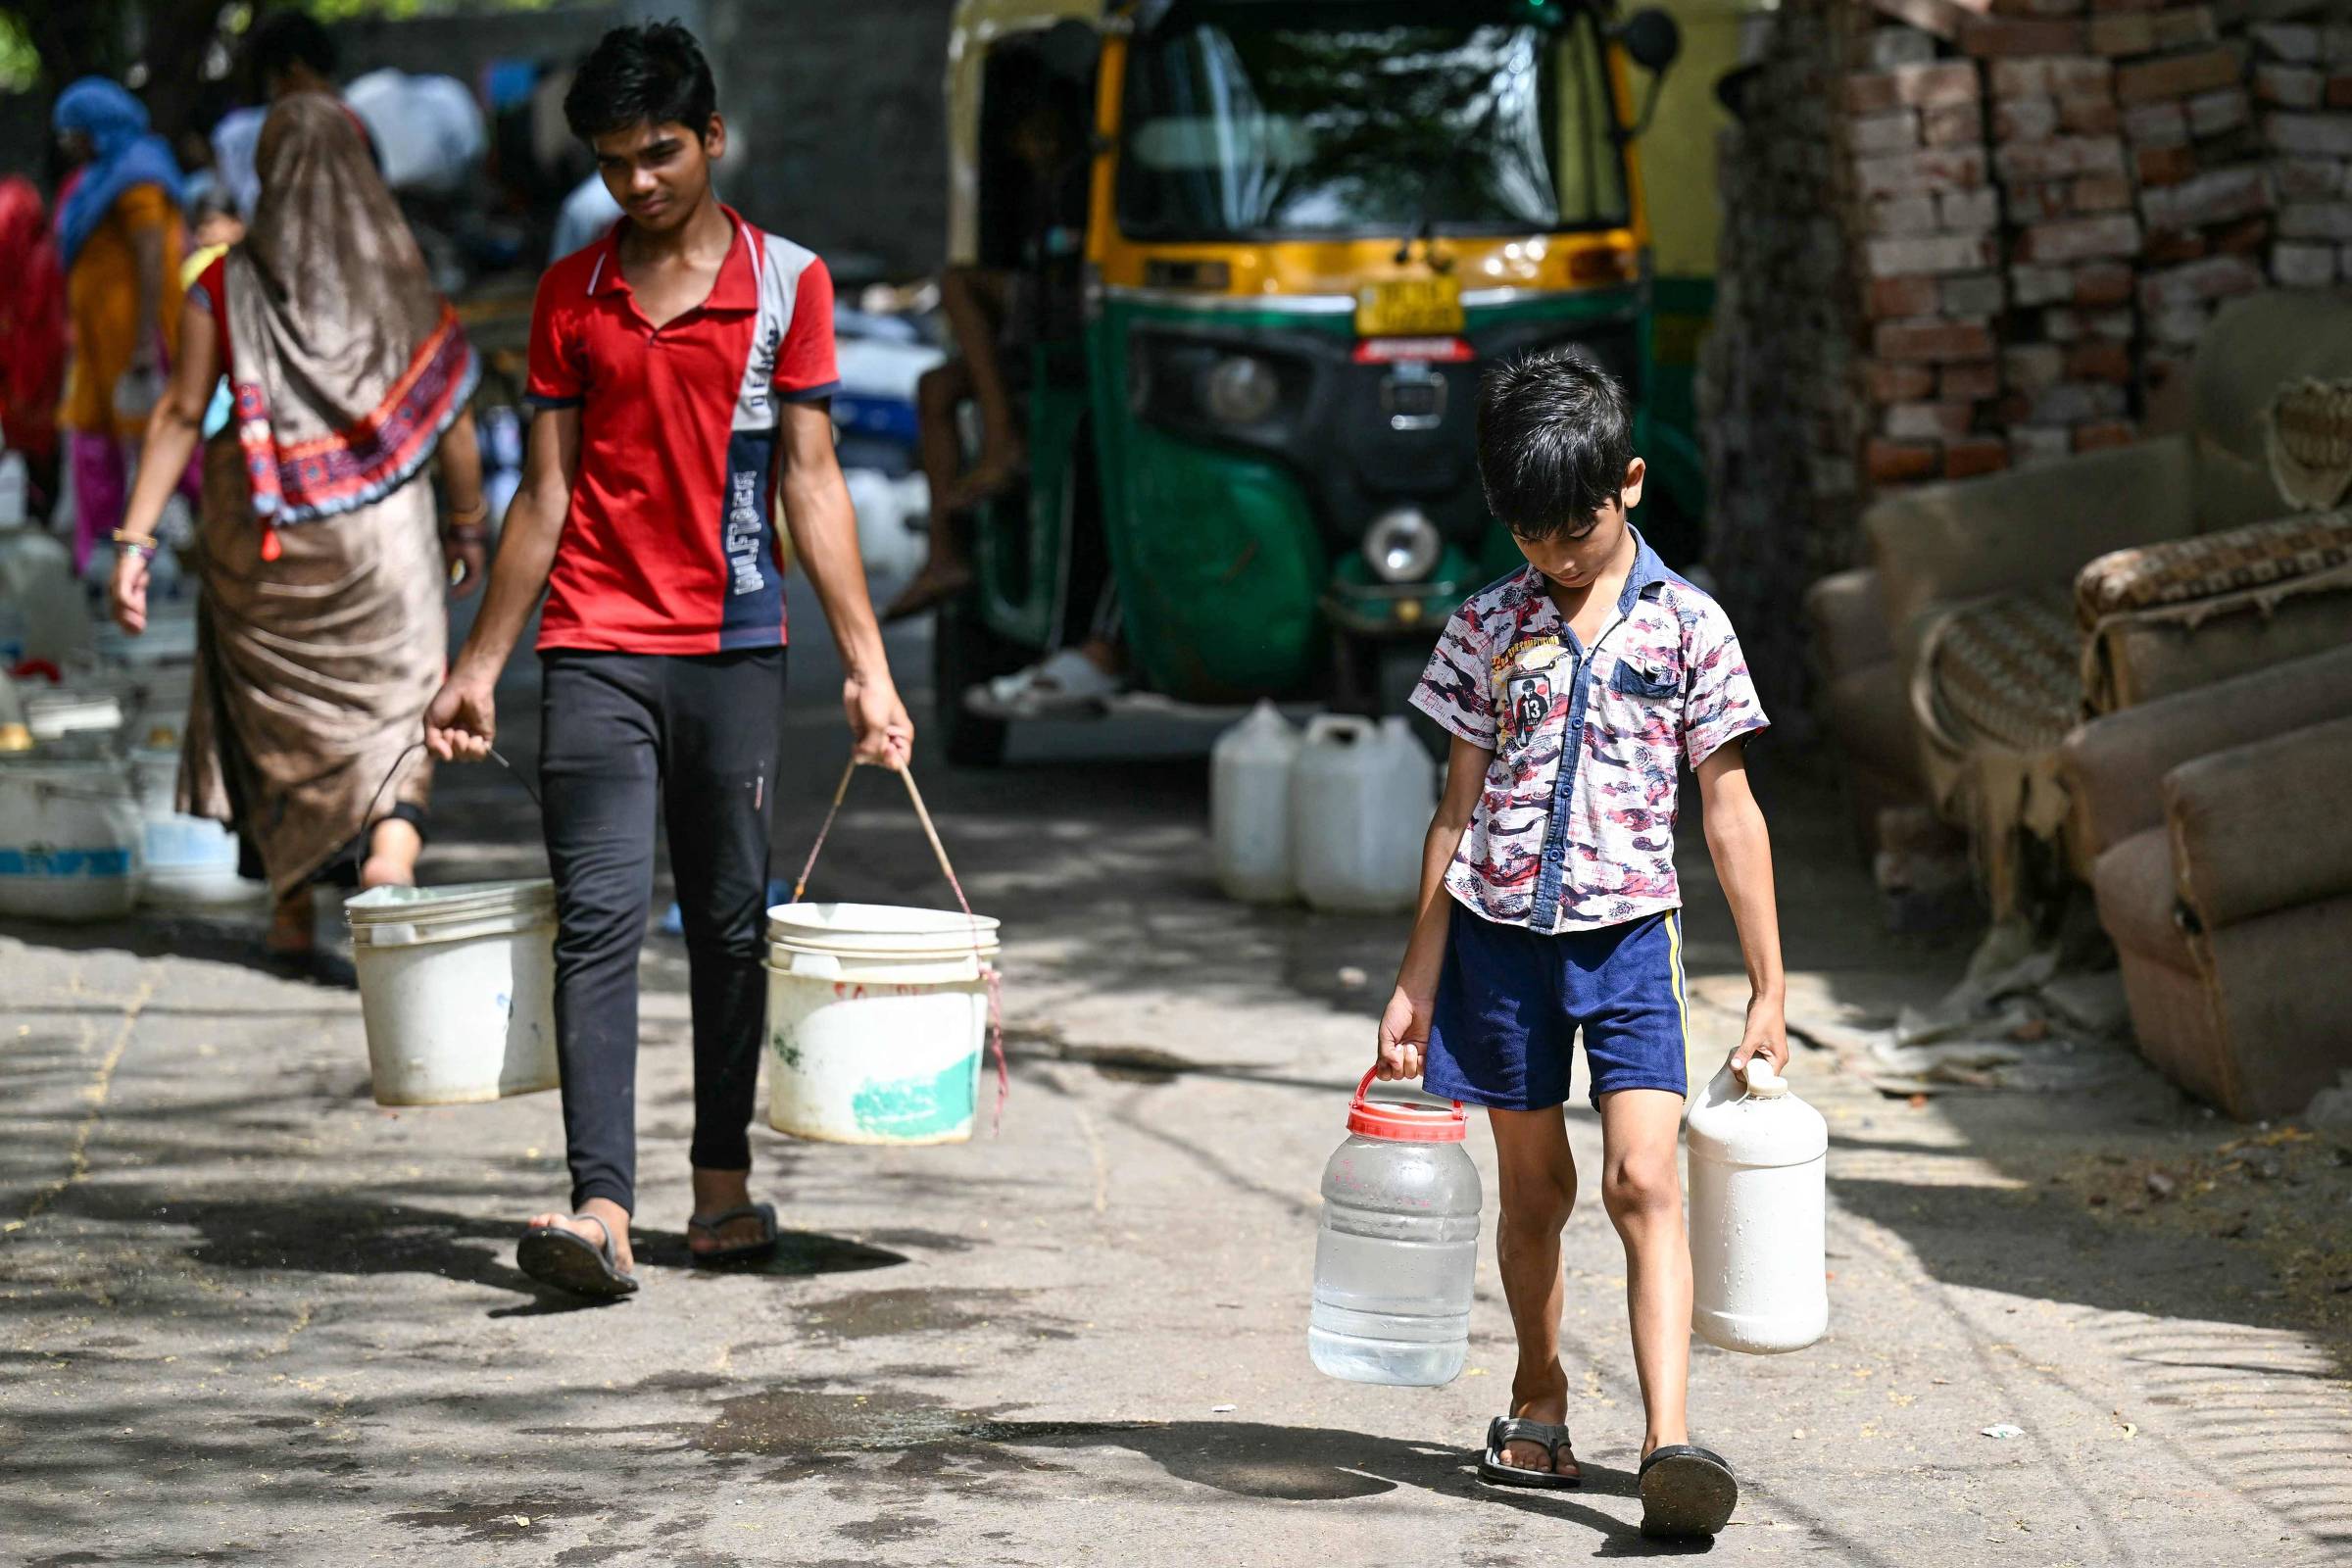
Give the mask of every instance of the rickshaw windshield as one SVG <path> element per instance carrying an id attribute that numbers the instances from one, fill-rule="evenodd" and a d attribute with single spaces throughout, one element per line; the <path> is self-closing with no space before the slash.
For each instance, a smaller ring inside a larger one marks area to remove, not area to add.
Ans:
<path id="1" fill-rule="evenodd" d="M 1117 212 L 1121 232 L 1140 238 L 1205 240 L 1435 233 L 1511 234 L 1621 225 L 1628 220 L 1627 186 L 1597 25 L 1581 8 L 1553 24 L 1493 19 L 1502 8 L 1462 6 L 1467 15 L 1432 22 L 1422 6 L 1259 4 L 1194 6 L 1136 43 L 1126 84 Z"/>

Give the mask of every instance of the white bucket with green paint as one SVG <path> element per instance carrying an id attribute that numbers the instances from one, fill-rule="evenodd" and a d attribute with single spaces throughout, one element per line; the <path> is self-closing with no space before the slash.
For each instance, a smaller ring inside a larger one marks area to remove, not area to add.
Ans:
<path id="1" fill-rule="evenodd" d="M 989 1012 L 987 964 L 998 953 L 997 920 L 956 911 L 845 903 L 793 903 L 770 909 L 767 1026 L 771 1127 L 806 1140 L 871 1145 L 923 1145 L 966 1141 L 972 1132 Z"/>

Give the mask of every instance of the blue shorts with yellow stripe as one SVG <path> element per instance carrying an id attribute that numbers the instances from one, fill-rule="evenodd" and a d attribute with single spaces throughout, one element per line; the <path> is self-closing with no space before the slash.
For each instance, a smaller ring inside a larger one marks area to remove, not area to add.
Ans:
<path id="1" fill-rule="evenodd" d="M 1679 911 L 1666 911 L 1609 927 L 1546 934 L 1494 922 L 1457 904 L 1452 911 L 1425 1062 L 1423 1088 L 1433 1095 L 1497 1108 L 1539 1110 L 1569 1100 L 1572 1048 L 1582 1034 L 1592 1102 L 1620 1089 L 1656 1089 L 1687 1096 L 1687 1005 Z"/>

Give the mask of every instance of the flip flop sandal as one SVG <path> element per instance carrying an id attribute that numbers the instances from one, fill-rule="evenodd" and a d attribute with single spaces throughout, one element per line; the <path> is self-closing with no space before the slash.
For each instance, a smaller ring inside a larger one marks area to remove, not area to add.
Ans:
<path id="1" fill-rule="evenodd" d="M 1498 1416 L 1490 1423 L 1485 1450 L 1477 1468 L 1479 1479 L 1492 1485 L 1542 1490 L 1565 1490 L 1581 1487 L 1582 1474 L 1557 1474 L 1560 1451 L 1572 1448 L 1568 1425 L 1544 1423 L 1521 1418 Z M 1502 1448 L 1514 1442 L 1536 1444 L 1544 1448 L 1554 1470 L 1544 1471 L 1509 1464 L 1503 1457 Z"/>
<path id="2" fill-rule="evenodd" d="M 771 1203 L 760 1202 L 740 1205 L 712 1215 L 693 1215 L 688 1222 L 689 1233 L 700 1230 L 714 1236 L 726 1225 L 745 1218 L 758 1218 L 763 1222 L 765 1234 L 760 1240 L 699 1251 L 690 1250 L 692 1264 L 697 1267 L 712 1267 L 766 1258 L 773 1253 L 778 1244 L 778 1233 L 774 1207 Z"/>
<path id="3" fill-rule="evenodd" d="M 604 1237 L 601 1246 L 561 1227 L 535 1225 L 527 1228 L 517 1247 L 517 1266 L 532 1279 L 591 1298 L 616 1298 L 636 1293 L 640 1287 L 635 1275 L 617 1269 L 612 1233 L 599 1216 L 581 1212 L 571 1217 L 595 1221 Z"/>
<path id="4" fill-rule="evenodd" d="M 1689 1445 L 1668 1445 L 1655 1449 L 1640 1464 L 1639 1489 L 1645 1509 L 1640 1533 L 1650 1538 L 1687 1538 L 1713 1537 L 1729 1522 L 1738 1501 L 1738 1487 L 1729 1463 L 1708 1449 Z"/>
<path id="5" fill-rule="evenodd" d="M 1024 719 L 1078 712 L 1098 708 L 1122 690 L 1122 680 L 1102 670 L 1076 649 L 1062 649 L 1037 664 L 1009 675 L 998 677 L 966 695 L 966 707 L 987 716 L 1000 715 Z"/>

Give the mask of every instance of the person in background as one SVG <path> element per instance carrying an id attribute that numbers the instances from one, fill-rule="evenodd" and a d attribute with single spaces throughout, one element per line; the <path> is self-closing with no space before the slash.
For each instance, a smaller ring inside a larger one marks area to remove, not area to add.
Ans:
<path id="1" fill-rule="evenodd" d="M 710 172 L 728 147 L 706 56 L 685 27 L 666 23 L 609 31 L 576 74 L 564 109 L 626 216 L 609 234 L 547 270 L 534 298 L 526 401 L 534 408 L 524 483 L 508 510 L 495 572 L 474 627 L 426 715 L 428 741 L 441 760 L 484 758 L 497 735 L 497 677 L 539 604 L 541 800 L 558 910 L 555 1000 L 570 1205 L 528 1220 L 516 1253 L 530 1277 L 592 1298 L 633 1294 L 640 954 L 651 910 L 658 821 L 665 821 L 689 959 L 695 1090 L 688 1244 L 698 1264 L 763 1258 L 779 1241 L 773 1205 L 750 1200 L 750 1130 L 761 1046 L 771 792 L 783 740 L 786 609 L 776 503 L 842 659 L 844 708 L 858 760 L 903 768 L 913 742 L 867 595 L 851 500 L 836 459 L 829 397 L 838 385 L 830 273 L 813 252 L 752 226 L 715 198 Z"/>
<path id="2" fill-rule="evenodd" d="M 959 514 L 1019 479 L 1028 460 L 1015 390 L 1025 385 L 1029 355 L 1048 328 L 1045 295 L 1078 264 L 1085 209 L 1085 103 L 1074 88 L 1040 72 L 1034 83 L 1018 83 L 1027 105 L 1007 135 L 1007 146 L 1023 172 L 1019 253 L 1016 266 L 951 266 L 940 277 L 940 300 L 957 354 L 922 375 L 917 384 L 919 447 L 930 502 L 927 559 L 919 571 L 883 612 L 886 623 L 907 618 L 954 598 L 972 581 L 968 555 L 957 533 Z M 978 408 L 982 434 L 979 457 L 965 469 L 957 411 L 967 399 Z"/>
<path id="3" fill-rule="evenodd" d="M 240 218 L 251 219 L 261 191 L 255 157 L 261 127 L 272 106 L 296 92 L 337 96 L 338 52 L 330 32 L 313 17 L 298 9 L 271 10 L 256 24 L 243 46 L 248 88 L 257 107 L 232 110 L 216 124 L 211 137 L 217 178 L 231 191 Z M 372 165 L 381 168 L 371 133 L 356 118 Z"/>
<path id="4" fill-rule="evenodd" d="M 58 470 L 58 404 L 64 378 L 67 353 L 64 275 L 40 194 L 32 182 L 21 176 L 0 177 L 0 272 L 9 282 L 0 292 L 0 446 L 24 456 L 37 511 L 44 513 L 56 493 Z"/>
<path id="5" fill-rule="evenodd" d="M 192 564 L 201 584 L 197 671 L 183 753 L 178 808 L 234 824 L 277 901 L 268 946 L 284 956 L 311 951 L 314 884 L 402 885 L 413 882 L 432 778 L 419 721 L 445 668 L 445 584 L 468 593 L 481 577 L 485 552 L 479 456 L 466 404 L 479 370 L 449 303 L 437 293 L 348 112 L 324 93 L 295 93 L 272 111 L 257 148 L 262 190 L 249 235 L 206 267 L 184 307 L 182 357 L 145 433 L 148 452 L 117 548 L 112 609 L 126 632 L 144 630 L 149 562 L 172 472 L 198 444 L 218 375 L 227 374 L 238 417 L 205 444 L 203 496 Z M 433 488 L 418 477 L 437 450 L 451 510 L 437 526 Z"/>
<path id="6" fill-rule="evenodd" d="M 58 98 L 52 120 L 66 154 L 80 164 L 61 192 L 57 228 L 65 275 L 73 351 L 59 420 L 65 432 L 75 499 L 74 565 L 81 572 L 97 545 L 122 523 L 133 447 L 161 391 L 163 371 L 176 346 L 182 289 L 178 277 L 183 238 L 178 210 L 180 173 L 167 144 L 149 130 L 146 109 L 118 83 L 95 75 L 74 83 Z"/>

